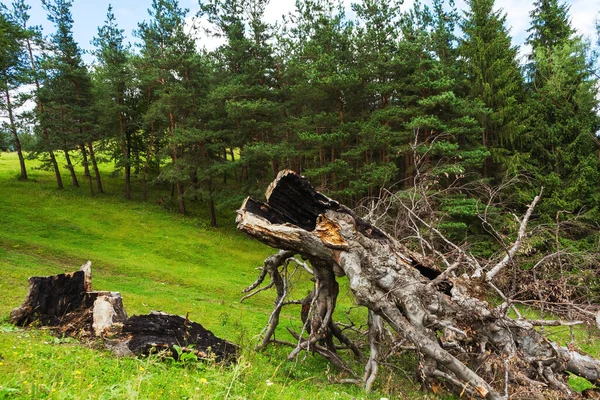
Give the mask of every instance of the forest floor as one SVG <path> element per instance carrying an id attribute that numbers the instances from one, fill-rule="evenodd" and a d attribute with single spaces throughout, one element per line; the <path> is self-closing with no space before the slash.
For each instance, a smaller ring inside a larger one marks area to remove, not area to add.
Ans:
<path id="1" fill-rule="evenodd" d="M 257 354 L 253 349 L 272 309 L 274 293 L 266 292 L 240 303 L 241 291 L 256 279 L 256 269 L 273 250 L 245 236 L 234 228 L 235 211 L 223 217 L 223 228 L 209 228 L 206 221 L 198 217 L 182 217 L 167 211 L 155 200 L 169 193 L 168 188 L 152 187 L 154 201 L 124 200 L 121 178 L 109 177 L 111 165 L 104 165 L 102 170 L 106 194 L 90 196 L 87 182 L 79 170 L 80 188 L 72 188 L 67 171 L 63 170 L 64 190 L 57 191 L 53 173 L 37 169 L 39 162 L 27 161 L 29 181 L 18 181 L 18 161 L 15 153 L 1 153 L 0 158 L 0 398 L 103 399 L 165 398 L 226 399 L 332 399 L 429 398 L 411 378 L 411 359 L 404 366 L 406 377 L 399 379 L 384 371 L 372 394 L 366 395 L 360 386 L 336 383 L 344 377 L 319 356 L 304 353 L 297 362 L 287 361 L 288 348 L 271 348 Z M 145 314 L 154 309 L 189 317 L 217 335 L 241 346 L 241 355 L 237 364 L 228 367 L 209 363 L 162 362 L 155 358 L 118 358 L 96 346 L 84 346 L 71 339 L 53 337 L 45 330 L 16 328 L 8 323 L 9 312 L 23 302 L 28 288 L 27 278 L 36 275 L 49 275 L 77 270 L 86 260 L 91 260 L 94 290 L 121 291 L 128 315 Z M 342 286 L 337 321 L 347 318 L 345 312 L 359 313 L 346 286 Z M 301 270 L 291 296 L 300 299 L 308 293 L 310 283 Z M 282 317 L 282 323 L 299 331 L 299 310 L 290 308 Z M 289 335 L 283 330 L 278 337 L 289 341 Z"/>

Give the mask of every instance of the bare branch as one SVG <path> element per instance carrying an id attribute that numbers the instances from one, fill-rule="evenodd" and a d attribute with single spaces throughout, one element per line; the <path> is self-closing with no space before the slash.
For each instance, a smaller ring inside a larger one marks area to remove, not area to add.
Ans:
<path id="1" fill-rule="evenodd" d="M 541 197 L 543 190 L 543 186 L 539 194 L 533 200 L 529 206 L 520 224 L 517 238 L 512 247 L 508 251 L 505 257 L 489 271 L 485 274 L 485 280 L 489 282 L 512 261 L 517 252 L 520 248 L 523 240 L 526 234 L 526 230 L 529 219 L 534 209 Z M 479 270 L 473 276 L 476 277 Z"/>

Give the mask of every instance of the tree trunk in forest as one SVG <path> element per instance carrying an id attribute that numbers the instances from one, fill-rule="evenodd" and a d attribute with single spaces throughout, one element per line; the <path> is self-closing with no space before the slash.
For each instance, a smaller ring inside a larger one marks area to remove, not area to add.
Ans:
<path id="1" fill-rule="evenodd" d="M 50 159 L 55 175 L 57 182 L 57 187 L 60 191 L 64 188 L 60 171 L 52 146 L 46 127 L 42 127 L 42 137 L 45 147 L 49 154 Z M 27 37 L 25 41 L 29 56 L 31 68 L 33 75 L 37 93 L 40 91 L 40 85 L 37 73 L 31 42 Z M 37 95 L 36 100 L 41 114 L 44 114 L 44 106 Z M 23 29 L 28 29 L 24 23 Z"/>
<path id="2" fill-rule="evenodd" d="M 335 276 L 348 278 L 350 288 L 358 304 L 367 307 L 370 313 L 369 332 L 371 355 L 362 381 L 368 389 L 377 375 L 377 340 L 384 322 L 392 328 L 399 337 L 410 342 L 419 355 L 419 376 L 427 387 L 440 382 L 456 393 L 476 398 L 497 399 L 533 396 L 571 398 L 577 395 L 567 384 L 567 371 L 582 376 L 596 384 L 600 383 L 600 362 L 554 343 L 541 335 L 534 327 L 535 321 L 508 318 L 507 303 L 495 308 L 476 296 L 506 264 L 499 263 L 488 274 L 480 269 L 471 275 L 453 276 L 454 266 L 443 272 L 429 260 L 413 252 L 379 229 L 358 217 L 352 210 L 316 191 L 305 178 L 291 171 L 282 171 L 267 189 L 265 203 L 247 197 L 238 213 L 238 228 L 268 245 L 309 260 L 314 271 L 316 300 L 312 302 L 309 320 L 310 333 L 307 339 L 301 340 L 290 357 L 307 348 L 323 354 L 317 343 L 328 332 L 338 293 Z M 536 202 L 537 197 L 530 207 L 519 232 L 519 239 Z M 467 259 L 464 267 L 472 268 Z"/>
<path id="3" fill-rule="evenodd" d="M 10 94 L 8 89 L 9 85 L 7 80 L 6 82 L 5 91 L 5 95 L 8 114 L 10 127 L 11 132 L 13 136 L 13 141 L 18 155 L 20 166 L 20 180 L 28 180 L 27 173 L 24 158 L 20 141 L 18 136 L 15 119 L 14 118 Z"/>
<path id="4" fill-rule="evenodd" d="M 131 201 L 131 171 L 130 148 L 129 143 L 130 139 L 125 129 L 124 116 L 120 111 L 119 116 L 119 122 L 121 138 L 121 142 L 123 162 L 125 173 L 125 191 L 126 199 Z"/>
<path id="5" fill-rule="evenodd" d="M 69 171 L 71 175 L 72 181 L 72 185 L 75 187 L 79 187 L 79 185 L 73 165 L 67 148 L 65 146 L 64 151 L 65 157 L 67 164 L 67 168 Z"/>
<path id="6" fill-rule="evenodd" d="M 88 144 L 89 153 L 90 159 L 91 160 L 95 175 L 97 188 L 99 193 L 104 193 L 98 166 L 97 163 L 93 146 L 92 140 L 90 139 L 87 144 Z"/>
<path id="7" fill-rule="evenodd" d="M 80 147 L 82 155 L 83 161 L 84 171 L 84 175 L 87 179 L 89 184 L 91 197 L 95 195 L 94 190 L 93 183 L 89 168 L 89 163 L 85 146 L 86 145 L 80 144 Z"/>

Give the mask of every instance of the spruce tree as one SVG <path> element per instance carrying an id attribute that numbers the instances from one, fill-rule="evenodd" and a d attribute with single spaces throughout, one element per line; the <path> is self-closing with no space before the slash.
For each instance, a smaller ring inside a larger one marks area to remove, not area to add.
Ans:
<path id="1" fill-rule="evenodd" d="M 566 210 L 570 212 L 597 211 L 600 192 L 595 184 L 600 178 L 600 164 L 597 154 L 597 145 L 593 136 L 600 126 L 598 113 L 597 86 L 598 80 L 594 71 L 589 46 L 582 37 L 575 35 L 568 16 L 568 6 L 555 0 L 539 0 L 532 14 L 532 24 L 528 41 L 532 47 L 528 74 L 527 129 L 520 144 L 521 151 L 529 153 L 531 158 L 529 168 L 546 189 L 546 197 L 540 208 L 552 219 L 557 211 Z"/>
<path id="2" fill-rule="evenodd" d="M 511 148 L 510 144 L 519 136 L 522 130 L 521 104 L 524 99 L 523 82 L 517 59 L 517 48 L 512 46 L 510 37 L 506 25 L 506 14 L 500 10 L 494 11 L 494 0 L 470 0 L 461 25 L 463 36 L 460 43 L 459 51 L 464 61 L 462 66 L 467 78 L 467 92 L 470 98 L 480 100 L 486 109 L 476 117 L 483 128 L 481 143 L 488 148 L 498 161 L 501 155 L 507 156 L 503 148 Z M 492 175 L 489 170 L 492 165 L 489 157 L 484 164 L 483 176 Z"/>

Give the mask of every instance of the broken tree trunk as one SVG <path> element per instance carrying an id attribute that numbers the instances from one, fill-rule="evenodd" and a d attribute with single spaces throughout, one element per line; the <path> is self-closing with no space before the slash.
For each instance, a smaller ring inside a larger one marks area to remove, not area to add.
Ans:
<path id="1" fill-rule="evenodd" d="M 51 327 L 59 336 L 68 336 L 87 340 L 101 337 L 105 346 L 119 356 L 128 355 L 148 354 L 152 352 L 166 352 L 174 357 L 180 357 L 182 353 L 191 353 L 202 359 L 214 359 L 218 361 L 235 361 L 236 349 L 235 345 L 217 337 L 201 325 L 183 317 L 159 312 L 152 312 L 148 315 L 128 317 L 119 292 L 92 291 L 91 270 L 91 262 L 88 261 L 79 271 L 51 276 L 29 278 L 29 291 L 23 304 L 11 312 L 10 321 L 16 325 L 23 326 L 35 325 Z"/>
<path id="2" fill-rule="evenodd" d="M 371 354 L 363 381 L 368 389 L 377 373 L 377 338 L 381 331 L 379 317 L 403 338 L 408 339 L 420 355 L 419 375 L 426 385 L 439 380 L 456 393 L 490 399 L 512 398 L 551 397 L 572 397 L 576 395 L 568 386 L 566 371 L 580 375 L 594 383 L 599 383 L 600 364 L 597 360 L 563 348 L 542 336 L 530 322 L 508 318 L 505 307 L 492 308 L 487 302 L 470 294 L 481 292 L 477 287 L 489 283 L 484 274 L 458 277 L 442 273 L 426 259 L 414 253 L 385 233 L 361 219 L 350 209 L 316 191 L 305 178 L 291 171 L 282 171 L 267 189 L 265 203 L 247 197 L 238 213 L 238 228 L 264 243 L 287 252 L 286 256 L 297 254 L 310 261 L 314 270 L 315 286 L 309 320 L 310 334 L 308 339 L 300 341 L 290 358 L 303 349 L 318 350 L 318 341 L 327 335 L 338 292 L 335 276 L 345 276 L 358 303 L 368 308 L 373 314 L 370 320 Z"/>

